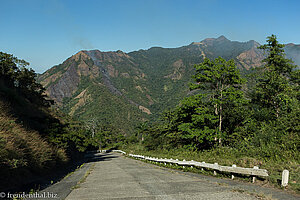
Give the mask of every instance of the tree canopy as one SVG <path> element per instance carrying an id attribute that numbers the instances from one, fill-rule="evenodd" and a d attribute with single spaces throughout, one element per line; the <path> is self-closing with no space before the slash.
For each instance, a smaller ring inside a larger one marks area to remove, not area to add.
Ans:
<path id="1" fill-rule="evenodd" d="M 269 120 L 277 118 L 285 113 L 290 111 L 293 108 L 291 107 L 295 102 L 295 92 L 294 88 L 297 84 L 297 78 L 299 82 L 299 75 L 296 77 L 300 70 L 295 70 L 296 66 L 294 65 L 292 61 L 286 58 L 284 52 L 284 45 L 279 43 L 275 35 L 272 35 L 267 38 L 267 44 L 261 45 L 259 48 L 264 50 L 266 54 L 267 52 L 267 57 L 262 61 L 264 64 L 261 77 L 257 81 L 252 98 L 252 103 L 259 105 L 262 112 L 266 112 Z"/>
<path id="2" fill-rule="evenodd" d="M 206 105 L 211 104 L 213 105 L 215 110 L 215 114 L 217 117 L 217 125 L 215 141 L 218 137 L 219 144 L 221 145 L 222 137 L 222 133 L 225 134 L 222 127 L 223 119 L 226 115 L 227 109 L 231 109 L 244 101 L 243 96 L 241 89 L 241 86 L 244 81 L 241 77 L 239 72 L 237 69 L 233 60 L 226 61 L 226 60 L 220 57 L 212 61 L 207 58 L 200 64 L 195 66 L 196 72 L 193 78 L 196 83 L 190 85 L 192 90 L 202 89 L 204 94 L 208 101 L 207 101 Z"/>

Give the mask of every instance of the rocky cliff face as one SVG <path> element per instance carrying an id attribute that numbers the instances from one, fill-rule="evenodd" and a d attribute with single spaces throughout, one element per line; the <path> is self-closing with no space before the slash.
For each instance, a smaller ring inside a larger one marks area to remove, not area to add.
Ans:
<path id="1" fill-rule="evenodd" d="M 162 48 L 158 47 L 127 53 L 121 51 L 111 52 L 102 52 L 98 50 L 86 51 L 81 51 L 67 59 L 65 62 L 50 69 L 43 74 L 39 76 L 39 80 L 46 88 L 47 94 L 56 101 L 63 111 L 68 113 L 82 120 L 86 120 L 92 117 L 99 119 L 102 123 L 114 123 L 122 130 L 129 131 L 135 123 L 147 120 L 167 108 L 175 105 L 181 99 L 188 94 L 188 84 L 193 73 L 193 66 L 198 63 L 202 62 L 205 57 L 212 59 L 220 56 L 226 59 L 234 59 L 238 67 L 242 72 L 261 65 L 261 61 L 264 57 L 263 51 L 256 49 L 259 45 L 256 41 L 242 42 L 231 41 L 222 36 L 218 38 L 209 38 L 199 42 L 195 42 L 189 45 L 177 48 Z M 286 46 L 286 51 L 289 58 L 295 59 L 296 63 L 299 62 L 300 48 L 291 44 Z"/>

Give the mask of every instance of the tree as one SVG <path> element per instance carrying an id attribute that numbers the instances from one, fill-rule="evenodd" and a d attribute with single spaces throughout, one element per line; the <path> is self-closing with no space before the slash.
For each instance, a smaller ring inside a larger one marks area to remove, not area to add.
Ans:
<path id="1" fill-rule="evenodd" d="M 268 55 L 263 61 L 264 64 L 263 69 L 263 73 L 260 79 L 257 80 L 257 83 L 254 89 L 254 93 L 252 97 L 252 102 L 260 106 L 261 112 L 265 112 L 269 120 L 277 119 L 280 115 L 286 112 L 290 112 L 291 107 L 295 91 L 292 86 L 293 81 L 297 86 L 297 76 L 299 79 L 299 75 L 294 70 L 296 66 L 292 64 L 292 61 L 286 58 L 284 52 L 284 44 L 279 44 L 275 35 L 270 35 L 272 36 L 267 37 L 267 43 L 259 47 L 259 48 L 264 50 Z"/>
<path id="2" fill-rule="evenodd" d="M 201 90 L 205 96 L 210 101 L 206 102 L 213 105 L 215 114 L 218 118 L 215 140 L 218 140 L 219 145 L 222 145 L 222 134 L 224 134 L 222 124 L 224 120 L 224 116 L 226 115 L 226 109 L 236 106 L 241 103 L 245 102 L 241 88 L 242 83 L 244 82 L 240 75 L 239 71 L 237 69 L 233 60 L 227 61 L 220 57 L 212 61 L 206 58 L 203 63 L 195 66 L 196 72 L 193 77 L 196 83 L 190 85 L 191 90 Z"/>
<path id="3" fill-rule="evenodd" d="M 175 125 L 177 125 L 177 130 L 179 137 L 173 133 L 172 135 L 175 139 L 180 137 L 180 143 L 184 145 L 186 148 L 199 149 L 209 149 L 212 145 L 213 139 L 217 130 L 218 122 L 218 118 L 214 112 L 214 106 L 208 100 L 204 94 L 198 94 L 186 98 L 181 102 L 180 106 L 176 109 L 174 113 L 175 117 Z"/>
<path id="4" fill-rule="evenodd" d="M 16 78 L 16 83 L 17 87 L 21 88 L 22 89 L 31 92 L 35 92 L 40 93 L 40 91 L 44 91 L 41 89 L 43 89 L 42 85 L 36 82 L 36 74 L 32 68 L 28 69 L 24 67 L 22 67 L 17 71 Z"/>
<path id="5" fill-rule="evenodd" d="M 12 86 L 14 85 L 14 81 L 16 74 L 18 71 L 18 67 L 24 67 L 28 65 L 29 65 L 29 63 L 23 60 L 17 58 L 10 54 L 4 53 L 5 52 L 0 52 L 0 80 L 2 79 L 6 85 L 11 86 Z"/>
<path id="6" fill-rule="evenodd" d="M 32 68 L 28 69 L 25 67 L 29 65 L 29 63 L 23 60 L 17 58 L 10 54 L 0 52 L 0 85 L 7 87 L 16 91 L 23 94 L 20 94 L 25 97 L 30 101 L 40 105 L 49 107 L 50 105 L 54 103 L 52 100 L 47 100 L 47 96 L 44 94 L 45 88 L 41 84 L 36 81 L 36 74 Z"/>
<path id="7" fill-rule="evenodd" d="M 95 134 L 95 133 L 99 127 L 99 123 L 98 120 L 94 117 L 89 120 L 85 122 L 86 129 L 90 131 L 91 131 L 91 137 L 94 138 Z"/>

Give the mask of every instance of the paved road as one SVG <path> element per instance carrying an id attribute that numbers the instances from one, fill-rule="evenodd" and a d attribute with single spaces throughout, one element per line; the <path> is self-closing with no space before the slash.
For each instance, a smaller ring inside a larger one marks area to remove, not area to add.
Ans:
<path id="1" fill-rule="evenodd" d="M 169 170 L 162 169 L 154 165 L 152 165 L 124 157 L 116 153 L 108 153 L 106 154 L 98 154 L 98 156 L 94 162 L 91 172 L 83 183 L 82 183 L 67 196 L 66 200 L 78 200 L 123 199 L 140 199 L 145 200 L 160 199 L 164 200 L 179 199 L 197 199 L 214 200 L 218 199 L 227 200 L 249 200 L 256 199 L 255 197 L 245 193 L 234 192 L 232 188 L 200 177 Z"/>

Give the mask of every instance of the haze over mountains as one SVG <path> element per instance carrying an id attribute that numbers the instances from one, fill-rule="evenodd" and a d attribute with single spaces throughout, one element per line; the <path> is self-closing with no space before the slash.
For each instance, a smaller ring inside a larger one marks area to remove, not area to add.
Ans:
<path id="1" fill-rule="evenodd" d="M 261 61 L 264 57 L 263 51 L 258 49 L 259 44 L 253 40 L 246 42 L 231 41 L 221 35 L 219 38 L 209 38 L 199 42 L 194 42 L 189 45 L 176 48 L 168 48 L 154 47 L 147 50 L 142 50 L 126 53 L 121 51 L 111 52 L 102 52 L 98 50 L 85 51 L 81 51 L 69 58 L 61 64 L 53 67 L 38 77 L 39 81 L 45 86 L 47 94 L 56 101 L 58 106 L 65 112 L 81 120 L 85 120 L 96 119 L 101 124 L 112 126 L 124 133 L 132 130 L 139 123 L 155 117 L 162 111 L 175 105 L 185 96 L 189 93 L 189 89 L 188 85 L 191 80 L 194 65 L 203 61 L 205 57 L 212 59 L 220 56 L 227 60 L 233 59 L 240 70 L 245 74 L 250 68 L 261 66 Z M 288 44 L 285 48 L 287 57 L 295 61 L 296 64 L 300 65 L 300 45 Z"/>

